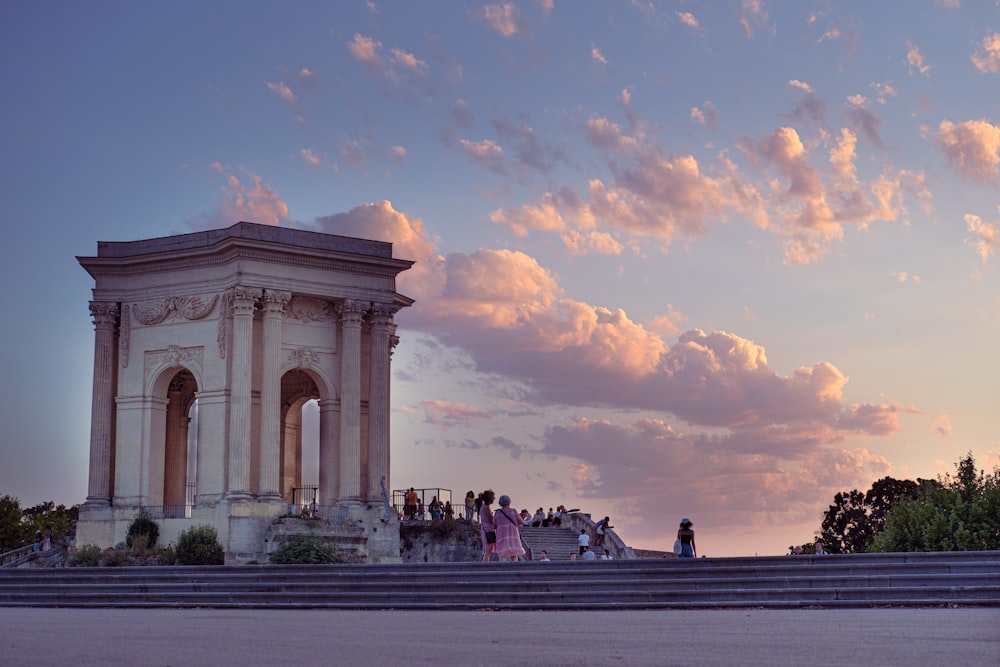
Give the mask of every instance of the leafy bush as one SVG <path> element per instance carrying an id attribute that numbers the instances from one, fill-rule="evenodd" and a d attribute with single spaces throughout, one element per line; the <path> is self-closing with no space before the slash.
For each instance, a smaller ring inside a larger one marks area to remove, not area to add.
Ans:
<path id="1" fill-rule="evenodd" d="M 184 531 L 179 537 L 175 551 L 177 563 L 184 565 L 219 565 L 224 564 L 225 556 L 223 547 L 219 542 L 215 528 L 209 525 L 199 525 Z"/>
<path id="2" fill-rule="evenodd" d="M 146 538 L 144 549 L 155 546 L 159 533 L 159 528 L 155 521 L 147 513 L 139 513 L 130 524 L 127 532 L 126 545 L 132 548 L 133 542 L 136 538 Z"/>
<path id="3" fill-rule="evenodd" d="M 119 549 L 109 548 L 102 552 L 101 561 L 106 567 L 119 567 L 131 564 L 129 551 L 125 549 Z"/>
<path id="4" fill-rule="evenodd" d="M 274 564 L 318 564 L 341 563 L 346 562 L 346 558 L 331 544 L 318 535 L 292 535 L 282 542 L 278 548 L 270 554 L 270 561 Z"/>
<path id="5" fill-rule="evenodd" d="M 78 548 L 71 561 L 71 566 L 76 567 L 97 567 L 100 562 L 102 554 L 102 549 L 96 545 L 88 544 Z"/>

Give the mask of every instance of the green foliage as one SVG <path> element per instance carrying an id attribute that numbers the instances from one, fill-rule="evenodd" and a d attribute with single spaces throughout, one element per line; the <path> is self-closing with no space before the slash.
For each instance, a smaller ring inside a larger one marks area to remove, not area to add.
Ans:
<path id="1" fill-rule="evenodd" d="M 159 527 L 149 514 L 140 511 L 129 525 L 126 538 L 126 545 L 130 547 L 137 538 L 141 538 L 145 540 L 144 549 L 155 546 L 159 533 Z"/>
<path id="2" fill-rule="evenodd" d="M 274 564 L 325 564 L 346 562 L 346 558 L 332 545 L 320 536 L 311 534 L 305 535 L 290 535 L 275 551 L 270 554 L 270 561 Z"/>
<path id="3" fill-rule="evenodd" d="M 88 544 L 78 548 L 73 556 L 70 565 L 74 567 L 97 567 L 100 562 L 102 554 L 102 549 L 96 545 Z"/>
<path id="4" fill-rule="evenodd" d="M 833 503 L 824 514 L 819 538 L 827 551 L 834 554 L 859 553 L 867 551 L 875 537 L 884 528 L 887 515 L 900 501 L 916 497 L 923 488 L 938 484 L 930 480 L 897 480 L 888 476 L 873 483 L 872 487 L 864 495 L 857 489 L 836 494 Z"/>
<path id="5" fill-rule="evenodd" d="M 52 527 L 54 540 L 60 540 L 75 525 L 78 515 L 79 505 L 68 508 L 64 505 L 56 506 L 53 501 L 48 501 L 26 509 L 21 508 L 19 500 L 9 495 L 4 495 L 0 500 L 0 552 L 12 550 L 30 544 L 37 529 L 44 532 L 46 528 Z"/>
<path id="6" fill-rule="evenodd" d="M 1000 549 L 1000 468 L 988 476 L 977 470 L 971 451 L 956 464 L 957 474 L 954 478 L 948 475 L 936 485 L 927 485 L 917 497 L 901 503 L 888 514 L 884 531 L 876 537 L 871 546 L 870 551 L 887 552 L 992 550 Z"/>
<path id="7" fill-rule="evenodd" d="M 18 499 L 5 494 L 0 500 L 0 552 L 10 551 L 26 545 L 30 535 L 29 528 L 22 523 L 22 510 Z"/>
<path id="8" fill-rule="evenodd" d="M 199 525 L 183 531 L 179 537 L 175 550 L 176 554 L 176 562 L 183 565 L 219 565 L 224 564 L 224 550 L 218 539 L 216 529 L 209 525 Z"/>
<path id="9" fill-rule="evenodd" d="M 130 551 L 126 549 L 109 548 L 103 551 L 101 557 L 101 562 L 108 567 L 119 567 L 131 564 L 130 557 Z"/>

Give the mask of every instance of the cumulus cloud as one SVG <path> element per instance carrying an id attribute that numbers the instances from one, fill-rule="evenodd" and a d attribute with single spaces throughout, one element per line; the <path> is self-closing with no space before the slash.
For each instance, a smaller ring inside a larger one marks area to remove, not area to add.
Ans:
<path id="1" fill-rule="evenodd" d="M 591 50 L 591 56 L 592 60 L 604 65 L 609 64 L 606 58 L 603 54 L 600 49 L 592 45 Z"/>
<path id="2" fill-rule="evenodd" d="M 465 154 L 471 161 L 495 172 L 502 174 L 506 173 L 503 150 L 494 140 L 486 139 L 479 141 L 475 141 L 460 139 L 459 145 Z"/>
<path id="3" fill-rule="evenodd" d="M 957 168 L 961 174 L 973 180 L 994 182 L 1000 172 L 1000 126 L 995 126 L 984 120 L 969 120 L 957 124 L 947 120 L 940 122 L 937 134 L 937 143 L 951 164 Z"/>
<path id="4" fill-rule="evenodd" d="M 285 84 L 281 82 L 265 82 L 268 89 L 275 93 L 279 98 L 287 104 L 293 104 L 295 101 L 295 96 L 292 90 Z"/>
<path id="5" fill-rule="evenodd" d="M 949 415 L 943 414 L 933 419 L 930 423 L 930 430 L 936 434 L 939 439 L 944 439 L 951 435 L 952 431 L 952 426 Z"/>
<path id="6" fill-rule="evenodd" d="M 682 12 L 678 11 L 676 14 L 681 23 L 693 29 L 700 31 L 701 27 L 696 17 L 691 12 Z"/>
<path id="7" fill-rule="evenodd" d="M 422 75 L 426 74 L 429 68 L 428 63 L 411 54 L 394 47 L 390 52 L 390 60 L 395 63 L 407 69 Z"/>
<path id="8" fill-rule="evenodd" d="M 741 16 L 738 22 L 744 30 L 748 38 L 753 38 L 758 28 L 768 27 L 768 14 L 763 0 L 741 0 Z M 769 27 L 771 33 L 775 34 L 775 27 L 772 23 Z"/>
<path id="9" fill-rule="evenodd" d="M 518 33 L 523 27 L 517 8 L 513 3 L 507 3 L 503 4 L 489 4 L 482 8 L 482 16 L 493 29 L 501 35 L 505 37 L 510 37 Z"/>
<path id="10" fill-rule="evenodd" d="M 348 46 L 348 48 L 352 56 L 361 63 L 373 68 L 380 68 L 382 63 L 382 58 L 380 54 L 382 47 L 382 43 L 372 38 L 356 33 Z"/>
<path id="11" fill-rule="evenodd" d="M 906 59 L 911 71 L 915 71 L 924 76 L 929 76 L 930 66 L 925 64 L 924 57 L 917 46 L 910 42 L 907 42 L 908 48 Z"/>
<path id="12" fill-rule="evenodd" d="M 829 152 L 829 167 L 825 172 L 813 164 L 809 153 L 795 129 L 786 126 L 759 140 L 748 139 L 741 142 L 741 150 L 755 164 L 764 169 L 776 171 L 780 178 L 774 181 L 768 202 L 775 231 L 787 237 L 785 244 L 785 262 L 791 265 L 807 264 L 818 259 L 843 238 L 845 224 L 863 228 L 876 221 L 894 221 L 909 215 L 904 203 L 905 195 L 917 200 L 925 210 L 929 210 L 933 202 L 922 173 L 916 174 L 906 170 L 896 171 L 888 167 L 866 187 L 857 176 L 856 134 L 848 128 L 842 128 L 840 135 L 834 139 Z"/>
<path id="13" fill-rule="evenodd" d="M 418 300 L 419 308 L 406 309 L 397 316 L 402 327 L 427 334 L 467 355 L 478 373 L 523 387 L 522 400 L 534 406 L 571 406 L 578 415 L 589 408 L 613 411 L 619 418 L 642 410 L 653 417 L 628 417 L 626 421 L 582 417 L 546 429 L 540 445 L 529 447 L 504 438 L 482 443 L 465 440 L 452 446 L 505 451 L 513 457 L 542 456 L 573 461 L 574 481 L 581 496 L 664 506 L 680 497 L 682 486 L 672 482 L 678 469 L 685 470 L 684 492 L 704 515 L 718 512 L 720 527 L 748 515 L 723 517 L 736 511 L 815 512 L 816 498 L 865 484 L 887 472 L 886 461 L 847 443 L 896 433 L 904 407 L 891 403 L 846 404 L 843 396 L 848 377 L 830 362 L 820 362 L 783 374 L 770 367 L 764 347 L 732 332 L 687 330 L 671 341 L 684 317 L 668 305 L 663 315 L 648 325 L 633 321 L 625 311 L 593 305 L 567 297 L 554 274 L 525 252 L 485 249 L 438 256 L 420 220 L 395 210 L 389 202 L 378 202 L 315 221 L 320 231 L 394 241 L 394 256 L 419 260 L 397 280 L 400 291 Z M 420 407 L 423 418 L 448 429 L 490 420 L 491 412 L 459 402 L 427 400 Z"/>
<path id="14" fill-rule="evenodd" d="M 1000 32 L 993 32 L 984 37 L 977 51 L 970 57 L 971 61 L 977 70 L 983 73 L 996 73 L 1000 72 Z"/>
<path id="15" fill-rule="evenodd" d="M 978 216 L 967 213 L 964 217 L 968 231 L 974 236 L 966 239 L 966 243 L 975 248 L 983 263 L 987 262 L 989 258 L 1000 253 L 1000 223 L 992 224 L 985 222 Z"/>
<path id="16" fill-rule="evenodd" d="M 854 131 L 861 134 L 878 148 L 885 148 L 879 130 L 885 121 L 871 110 L 869 100 L 863 96 L 857 95 L 849 97 L 850 106 L 843 112 L 847 122 Z"/>
<path id="17" fill-rule="evenodd" d="M 701 124 L 709 127 L 714 130 L 717 129 L 718 113 L 714 104 L 710 101 L 705 101 L 701 108 L 697 107 L 692 107 L 690 114 L 692 119 Z"/>
<path id="18" fill-rule="evenodd" d="M 191 224 L 199 228 L 211 228 L 226 227 L 241 221 L 245 221 L 277 226 L 291 224 L 287 205 L 273 188 L 264 183 L 261 177 L 254 174 L 243 175 L 223 164 L 216 162 L 211 164 L 211 169 L 225 177 L 225 184 L 221 190 L 216 210 Z"/>
<path id="19" fill-rule="evenodd" d="M 446 428 L 468 426 L 489 420 L 493 417 L 487 412 L 479 408 L 467 404 L 438 400 L 425 400 L 420 403 L 423 413 L 425 422 Z"/>

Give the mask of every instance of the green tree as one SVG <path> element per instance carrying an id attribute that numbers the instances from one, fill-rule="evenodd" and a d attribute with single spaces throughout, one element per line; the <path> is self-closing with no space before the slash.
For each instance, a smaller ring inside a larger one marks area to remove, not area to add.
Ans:
<path id="1" fill-rule="evenodd" d="M 890 552 L 990 550 L 1000 549 L 1000 467 L 988 476 L 981 470 L 977 471 L 974 458 L 970 452 L 956 464 L 957 476 L 947 475 L 937 483 L 925 485 L 917 497 L 901 502 L 887 514 L 885 528 L 872 543 L 870 551 Z"/>
<path id="2" fill-rule="evenodd" d="M 874 482 L 871 488 L 864 494 L 857 490 L 838 493 L 824 515 L 819 537 L 827 551 L 836 554 L 866 552 L 877 534 L 884 529 L 887 513 L 902 500 L 918 496 L 924 487 L 938 484 L 931 480 L 898 480 L 891 477 L 885 477 Z"/>
<path id="3" fill-rule="evenodd" d="M 23 515 L 19 500 L 9 495 L 4 495 L 0 500 L 0 552 L 6 552 L 24 546 L 28 541 L 30 533 L 28 528 L 23 522 Z"/>

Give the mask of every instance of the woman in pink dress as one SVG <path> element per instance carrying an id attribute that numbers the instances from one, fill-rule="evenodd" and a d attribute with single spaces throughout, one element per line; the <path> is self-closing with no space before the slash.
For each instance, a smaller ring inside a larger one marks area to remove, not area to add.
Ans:
<path id="1" fill-rule="evenodd" d="M 508 495 L 502 495 L 499 499 L 500 508 L 494 513 L 493 520 L 497 537 L 496 546 L 496 551 L 500 560 L 517 561 L 519 556 L 525 555 L 525 551 L 522 545 L 518 527 L 524 523 L 516 510 L 510 508 L 511 501 Z"/>
<path id="2" fill-rule="evenodd" d="M 494 514 L 489 506 L 494 502 L 495 493 L 491 490 L 486 490 L 481 494 L 482 502 L 479 513 L 480 529 L 484 553 L 482 560 L 484 562 L 489 562 L 491 555 L 496 551 L 497 543 L 496 545 L 497 537 L 494 525 Z"/>

